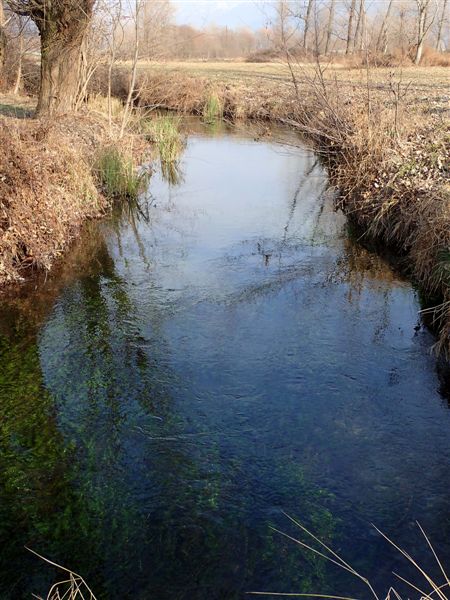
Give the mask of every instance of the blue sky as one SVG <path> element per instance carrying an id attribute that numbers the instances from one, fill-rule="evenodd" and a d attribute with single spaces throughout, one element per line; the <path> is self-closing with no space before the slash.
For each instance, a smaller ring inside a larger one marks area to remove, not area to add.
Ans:
<path id="1" fill-rule="evenodd" d="M 270 1 L 264 0 L 173 0 L 173 4 L 176 8 L 176 19 L 179 24 L 189 24 L 200 28 L 212 24 L 233 28 L 246 27 L 253 29 L 264 27 L 268 20 L 268 16 L 270 13 Z"/>

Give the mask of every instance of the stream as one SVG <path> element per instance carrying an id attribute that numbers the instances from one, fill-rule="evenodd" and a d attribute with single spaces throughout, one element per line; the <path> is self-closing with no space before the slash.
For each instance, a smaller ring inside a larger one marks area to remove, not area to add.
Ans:
<path id="1" fill-rule="evenodd" d="M 31 598 L 32 592 L 45 597 L 51 584 L 65 576 L 26 550 L 25 546 L 81 574 L 99 599 L 203 600 L 251 598 L 250 591 L 331 593 L 369 599 L 364 583 L 280 534 L 307 541 L 307 535 L 287 517 L 291 516 L 335 549 L 383 595 L 393 584 L 403 594 L 407 588 L 392 575 L 393 570 L 423 587 L 424 581 L 373 527 L 373 523 L 415 557 L 437 579 L 440 572 L 415 522 L 419 520 L 444 563 L 450 561 L 450 409 L 437 376 L 432 335 L 420 322 L 418 292 L 382 258 L 359 244 L 342 214 L 333 210 L 333 194 L 319 160 L 293 133 L 275 129 L 265 138 L 225 127 L 208 128 L 192 121 L 186 149 L 170 182 L 157 169 L 137 206 L 124 205 L 103 221 L 91 223 L 55 271 L 0 299 L 0 599 Z"/>

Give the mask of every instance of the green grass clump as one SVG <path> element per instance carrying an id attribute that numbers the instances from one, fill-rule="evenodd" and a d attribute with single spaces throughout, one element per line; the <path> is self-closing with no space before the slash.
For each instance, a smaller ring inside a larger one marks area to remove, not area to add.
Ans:
<path id="1" fill-rule="evenodd" d="M 184 147 L 184 140 L 182 134 L 180 133 L 181 121 L 180 117 L 169 115 L 163 115 L 149 122 L 147 128 L 149 134 L 152 140 L 156 145 L 160 158 L 161 163 L 163 166 L 168 164 L 175 163 L 178 159 Z"/>
<path id="2" fill-rule="evenodd" d="M 223 105 L 217 93 L 213 91 L 209 95 L 204 105 L 202 114 L 204 122 L 208 124 L 214 123 L 218 120 L 222 119 L 223 115 Z"/>
<path id="3" fill-rule="evenodd" d="M 147 172 L 137 173 L 134 167 L 132 158 L 123 154 L 115 146 L 103 148 L 99 153 L 95 165 L 95 171 L 105 194 L 110 198 L 115 199 L 126 199 L 131 200 L 136 199 L 146 183 L 147 177 Z"/>

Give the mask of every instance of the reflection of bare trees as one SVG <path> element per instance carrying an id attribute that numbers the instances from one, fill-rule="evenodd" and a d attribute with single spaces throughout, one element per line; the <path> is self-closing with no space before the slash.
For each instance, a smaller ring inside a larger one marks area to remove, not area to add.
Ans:
<path id="1" fill-rule="evenodd" d="M 382 300 L 382 305 L 379 309 L 379 320 L 374 324 L 373 337 L 374 343 L 378 343 L 383 337 L 391 322 L 390 309 L 392 302 L 392 295 L 397 288 L 402 285 L 399 275 L 395 273 L 385 260 L 375 253 L 371 252 L 349 237 L 345 237 L 343 241 L 343 252 L 332 265 L 325 278 L 325 285 L 341 284 L 346 286 L 346 297 L 349 304 L 354 305 L 356 310 L 366 289 L 375 289 Z"/>
<path id="2" fill-rule="evenodd" d="M 312 174 L 318 163 L 318 157 L 313 162 L 311 166 L 306 170 L 302 176 L 293 196 L 292 201 L 290 206 L 287 220 L 286 224 L 284 228 L 284 232 L 283 241 L 287 241 L 286 240 L 288 233 L 289 226 L 291 222 L 294 215 L 300 193 L 306 183 Z"/>

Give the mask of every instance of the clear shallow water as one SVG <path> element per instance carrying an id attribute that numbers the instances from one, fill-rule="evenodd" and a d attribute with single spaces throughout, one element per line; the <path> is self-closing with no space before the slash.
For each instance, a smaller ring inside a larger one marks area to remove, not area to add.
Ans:
<path id="1" fill-rule="evenodd" d="M 411 575 L 396 553 L 372 530 L 371 521 L 397 540 L 433 572 L 432 560 L 414 524 L 417 518 L 430 535 L 444 562 L 450 560 L 450 411 L 440 394 L 434 359 L 430 355 L 431 335 L 417 327 L 418 301 L 415 292 L 382 261 L 349 238 L 343 216 L 333 212 L 325 174 L 311 152 L 230 133 L 191 135 L 181 166 L 183 179 L 171 187 L 156 173 L 152 178 L 145 203 L 90 228 L 52 279 L 3 300 L 0 313 L 0 598 L 20 598 L 45 593 L 54 573 L 24 550 L 25 545 L 83 574 L 100 598 L 185 599 L 238 599 L 251 590 L 353 594 L 367 598 L 366 588 L 271 530 L 273 526 L 297 537 L 301 534 L 283 513 L 294 516 L 341 552 L 349 562 L 369 576 L 382 593 L 393 583 L 392 570 Z"/>

